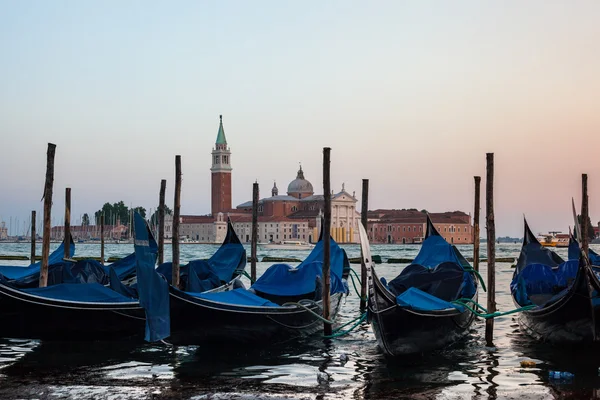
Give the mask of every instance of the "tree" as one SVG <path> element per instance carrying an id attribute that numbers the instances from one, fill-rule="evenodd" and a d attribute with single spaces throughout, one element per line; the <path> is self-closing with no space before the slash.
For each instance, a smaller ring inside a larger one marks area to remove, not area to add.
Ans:
<path id="1" fill-rule="evenodd" d="M 84 226 L 89 226 L 90 224 L 89 216 L 86 212 L 85 214 L 83 214 L 81 225 Z"/>
<path id="2" fill-rule="evenodd" d="M 134 212 L 138 212 L 144 219 L 146 216 L 146 209 L 144 207 L 138 206 L 133 209 Z"/>

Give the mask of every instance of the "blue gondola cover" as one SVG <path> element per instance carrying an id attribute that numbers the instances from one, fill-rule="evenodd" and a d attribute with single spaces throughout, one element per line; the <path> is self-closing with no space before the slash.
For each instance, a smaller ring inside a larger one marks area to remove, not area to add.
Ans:
<path id="1" fill-rule="evenodd" d="M 39 277 L 41 262 L 42 261 L 32 264 L 27 267 L 9 266 L 0 266 L 0 274 L 9 280 L 17 280 L 34 275 Z M 64 241 L 60 246 L 49 255 L 48 264 L 49 265 L 57 264 L 62 262 L 64 255 Z M 71 258 L 74 254 L 75 250 L 75 246 L 72 240 L 70 241 L 69 252 Z"/>
<path id="2" fill-rule="evenodd" d="M 442 310 L 454 308 L 462 312 L 464 311 L 464 307 L 452 303 L 441 299 L 417 288 L 411 287 L 396 298 L 397 305 L 404 308 L 419 311 L 429 311 Z"/>
<path id="3" fill-rule="evenodd" d="M 134 245 L 137 262 L 136 268 L 138 280 L 137 280 L 140 305 L 146 310 L 146 330 L 145 339 L 148 341 L 158 341 L 170 336 L 169 288 L 167 281 L 155 271 L 156 257 L 156 253 L 153 252 L 150 246 L 149 233 L 146 222 L 137 212 L 134 215 L 135 237 Z"/>
<path id="4" fill-rule="evenodd" d="M 59 300 L 80 302 L 101 303 L 112 303 L 135 302 L 133 300 L 113 291 L 113 290 L 97 283 L 83 284 L 62 284 L 40 288 L 24 289 L 21 291 L 37 296 Z"/>
<path id="5" fill-rule="evenodd" d="M 212 301 L 228 304 L 247 306 L 274 307 L 280 307 L 279 305 L 256 295 L 245 289 L 240 288 L 229 291 L 210 293 L 198 293 L 188 292 L 186 293 L 195 297 Z"/>

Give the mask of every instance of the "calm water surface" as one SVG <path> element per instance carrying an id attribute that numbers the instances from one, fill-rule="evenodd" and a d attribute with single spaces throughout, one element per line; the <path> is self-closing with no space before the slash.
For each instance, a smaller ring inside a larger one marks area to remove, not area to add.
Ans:
<path id="1" fill-rule="evenodd" d="M 501 399 L 600 398 L 600 348 L 555 347 L 534 342 L 521 333 L 514 315 L 495 319 L 495 348 L 486 348 L 484 340 L 484 323 L 477 320 L 466 340 L 447 349 L 423 355 L 393 360 L 385 358 L 378 348 L 370 326 L 364 324 L 347 336 L 328 341 L 317 338 L 264 348 L 234 347 L 172 346 L 166 343 L 152 345 L 136 342 L 57 343 L 0 338 L 0 399 L 149 399 L 153 398 L 194 399 L 401 399 Z M 509 288 L 512 272 L 510 263 L 497 264 L 496 290 L 499 310 L 513 309 Z M 372 252 L 383 257 L 410 258 L 417 254 L 419 246 L 373 245 Z M 209 257 L 218 247 L 207 245 L 182 245 L 181 252 L 182 261 Z M 341 309 L 339 323 L 358 317 L 358 297 L 352 292 Z M 380 264 L 375 267 L 379 274 L 390 281 L 406 264 Z M 0 244 L 0 254 L 29 254 L 29 244 Z M 106 256 L 125 256 L 134 250 L 132 245 L 107 245 Z M 548 370 L 568 371 L 576 375 L 569 383 L 548 380 Z M 497 257 L 518 256 L 520 244 L 497 245 Z M 259 249 L 259 259 L 266 255 L 303 258 L 308 252 L 288 252 Z M 99 245 L 77 244 L 76 255 L 99 256 Z M 344 246 L 350 257 L 360 256 L 359 246 Z M 535 368 L 520 368 L 522 359 L 536 362 Z M 466 257 L 472 257 L 471 246 L 458 246 Z M 268 263 L 258 263 L 259 274 L 268 267 Z M 484 292 L 479 300 L 485 305 L 486 297 Z M 482 264 L 482 276 L 486 276 L 486 265 Z M 557 249 L 561 255 L 566 256 L 566 249 Z M 171 258 L 167 247 L 166 259 Z M 352 265 L 360 273 L 360 266 Z"/>

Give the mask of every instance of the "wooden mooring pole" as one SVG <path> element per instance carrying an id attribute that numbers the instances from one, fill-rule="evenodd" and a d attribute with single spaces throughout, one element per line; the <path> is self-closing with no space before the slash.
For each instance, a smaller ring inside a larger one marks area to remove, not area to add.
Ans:
<path id="1" fill-rule="evenodd" d="M 257 276 L 256 270 L 257 256 L 257 250 L 258 228 L 258 212 L 259 190 L 259 185 L 256 181 L 253 185 L 252 210 L 252 221 L 251 244 L 251 281 L 255 283 Z"/>
<path id="2" fill-rule="evenodd" d="M 51 212 L 54 175 L 54 162 L 56 145 L 48 142 L 47 155 L 47 165 L 45 181 L 44 193 L 43 197 L 44 201 L 44 218 L 43 232 L 42 253 L 42 258 L 40 270 L 39 287 L 47 287 L 49 253 L 50 247 L 51 223 Z"/>
<path id="3" fill-rule="evenodd" d="M 369 181 L 368 179 L 362 179 L 362 193 L 361 216 L 361 223 L 364 227 L 365 231 L 368 232 L 368 203 Z M 365 311 L 367 303 L 367 269 L 363 259 L 361 256 L 361 276 L 360 309 L 361 313 Z"/>
<path id="4" fill-rule="evenodd" d="M 589 257 L 589 228 L 588 221 L 589 217 L 587 181 L 587 174 L 582 174 L 582 196 L 581 219 L 581 225 L 581 247 L 586 256 Z"/>
<path id="5" fill-rule="evenodd" d="M 324 199 L 324 218 L 322 230 L 323 250 L 324 254 L 323 269 L 323 291 L 322 296 L 323 312 L 323 316 L 326 320 L 330 320 L 331 311 L 330 308 L 330 244 L 331 222 L 331 207 L 330 162 L 330 154 L 331 148 L 325 147 L 323 150 L 323 177 Z M 324 324 L 324 335 L 328 336 L 332 334 L 332 325 L 326 322 Z"/>
<path id="6" fill-rule="evenodd" d="M 101 248 L 101 253 L 100 258 L 101 258 L 100 262 L 104 265 L 104 259 L 105 261 L 104 254 L 104 226 L 105 218 L 103 212 L 100 217 L 100 228 Z"/>
<path id="7" fill-rule="evenodd" d="M 165 228 L 164 224 L 165 216 L 165 199 L 166 185 L 166 181 L 164 178 L 161 182 L 159 197 L 158 223 L 158 263 L 159 265 L 164 263 L 164 234 Z"/>
<path id="8" fill-rule="evenodd" d="M 31 213 L 31 254 L 30 259 L 32 264 L 35 263 L 36 247 L 36 212 L 34 209 Z"/>
<path id="9" fill-rule="evenodd" d="M 480 257 L 480 190 L 481 176 L 474 176 L 475 188 L 474 212 L 473 229 L 473 267 L 475 271 L 479 271 Z"/>
<path id="10" fill-rule="evenodd" d="M 495 225 L 493 197 L 494 173 L 494 153 L 486 153 L 487 168 L 486 187 L 486 215 L 487 237 L 487 275 L 488 279 L 487 290 L 487 307 L 488 313 L 492 313 L 496 311 L 495 293 Z M 493 346 L 493 337 L 494 319 L 489 317 L 486 321 L 485 337 L 487 346 L 489 347 Z"/>
<path id="11" fill-rule="evenodd" d="M 64 258 L 70 258 L 70 240 L 71 236 L 70 231 L 70 223 L 71 201 L 71 188 L 66 188 L 65 193 L 65 206 L 64 229 Z"/>
<path id="12" fill-rule="evenodd" d="M 180 211 L 181 183 L 182 185 L 181 159 L 181 155 L 176 155 L 175 163 L 176 169 L 175 194 L 174 195 L 174 208 L 172 240 L 172 285 L 177 288 L 179 288 L 180 280 L 180 264 L 179 239 Z"/>

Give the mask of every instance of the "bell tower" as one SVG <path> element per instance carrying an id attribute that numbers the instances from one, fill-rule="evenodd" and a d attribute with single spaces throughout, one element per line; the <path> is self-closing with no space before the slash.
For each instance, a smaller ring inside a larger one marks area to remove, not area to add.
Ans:
<path id="1" fill-rule="evenodd" d="M 211 183 L 211 213 L 214 218 L 220 212 L 225 212 L 231 209 L 232 198 L 231 191 L 231 162 L 230 157 L 231 153 L 228 147 L 224 131 L 222 120 L 222 115 L 220 115 L 220 123 L 217 137 L 215 147 L 212 152 Z"/>

